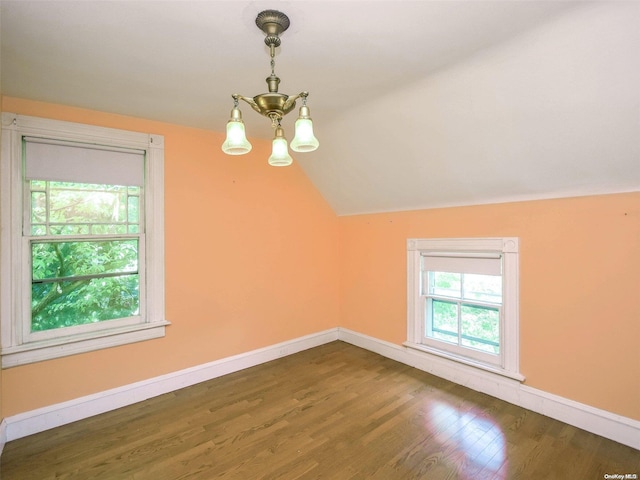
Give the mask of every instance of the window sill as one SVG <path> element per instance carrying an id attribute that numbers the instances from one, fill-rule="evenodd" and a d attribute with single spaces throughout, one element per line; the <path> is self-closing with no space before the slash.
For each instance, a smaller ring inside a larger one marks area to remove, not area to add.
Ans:
<path id="1" fill-rule="evenodd" d="M 525 378 L 521 373 L 509 371 L 496 366 L 484 364 L 470 359 L 446 352 L 421 344 L 410 342 L 404 342 L 404 346 L 426 354 L 438 356 L 447 360 L 459 363 L 476 368 L 480 369 L 487 372 L 499 375 L 516 380 L 520 382 L 524 382 Z"/>
<path id="2" fill-rule="evenodd" d="M 88 334 L 38 341 L 16 346 L 5 347 L 0 351 L 2 368 L 7 368 L 102 349 L 158 338 L 165 337 L 165 327 L 171 324 L 167 320 L 144 324 L 124 327 Z"/>

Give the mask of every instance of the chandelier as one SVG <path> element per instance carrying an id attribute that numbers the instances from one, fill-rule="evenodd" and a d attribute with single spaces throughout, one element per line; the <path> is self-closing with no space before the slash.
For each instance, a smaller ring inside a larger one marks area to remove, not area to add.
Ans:
<path id="1" fill-rule="evenodd" d="M 272 142 L 272 153 L 268 161 L 271 166 L 289 166 L 293 160 L 288 151 L 288 145 L 281 123 L 282 118 L 294 108 L 298 99 L 302 101 L 298 118 L 295 123 L 295 134 L 291 144 L 291 149 L 297 152 L 308 152 L 316 150 L 320 144 L 313 134 L 313 127 L 309 109 L 306 104 L 309 93 L 304 91 L 296 95 L 290 96 L 278 92 L 278 87 L 280 80 L 275 73 L 275 49 L 281 45 L 280 34 L 287 30 L 290 24 L 289 18 L 283 13 L 275 10 L 266 10 L 259 13 L 255 21 L 258 28 L 265 33 L 265 44 L 269 47 L 271 60 L 271 74 L 266 80 L 268 87 L 268 93 L 259 94 L 251 98 L 236 94 L 232 95 L 234 104 L 226 129 L 227 135 L 222 147 L 223 152 L 230 155 L 241 155 L 247 153 L 253 148 L 246 137 L 241 111 L 238 107 L 240 99 L 251 106 L 254 110 L 270 119 L 274 130 L 274 138 Z"/>

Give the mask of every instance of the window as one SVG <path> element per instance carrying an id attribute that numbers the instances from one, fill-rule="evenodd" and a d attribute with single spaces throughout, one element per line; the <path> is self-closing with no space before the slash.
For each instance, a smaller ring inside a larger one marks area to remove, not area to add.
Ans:
<path id="1" fill-rule="evenodd" d="M 408 239 L 408 339 L 406 345 L 417 349 L 515 378 L 521 379 L 518 362 L 518 238 L 481 238 L 477 239 Z"/>
<path id="2" fill-rule="evenodd" d="M 163 137 L 3 113 L 1 190 L 12 193 L 2 199 L 2 282 L 0 289 L 2 300 L 2 366 L 6 367 L 163 336 L 167 323 L 164 317 L 163 161 Z"/>

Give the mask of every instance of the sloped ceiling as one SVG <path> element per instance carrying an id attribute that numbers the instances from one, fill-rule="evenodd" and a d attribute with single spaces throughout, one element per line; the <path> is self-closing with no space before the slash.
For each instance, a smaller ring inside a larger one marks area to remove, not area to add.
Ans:
<path id="1" fill-rule="evenodd" d="M 292 23 L 276 56 L 276 72 L 282 79 L 280 91 L 290 94 L 310 90 L 309 104 L 321 147 L 314 153 L 293 155 L 339 215 L 640 190 L 640 2 L 470 1 L 63 1 L 1 0 L 1 88 L 3 94 L 223 131 L 232 105 L 231 92 L 251 96 L 266 90 L 264 79 L 270 72 L 268 53 L 254 21 L 257 12 L 269 8 L 285 11 Z M 269 122 L 245 106 L 243 112 L 249 138 L 271 138 Z M 283 123 L 290 139 L 296 114 L 292 113 Z"/>

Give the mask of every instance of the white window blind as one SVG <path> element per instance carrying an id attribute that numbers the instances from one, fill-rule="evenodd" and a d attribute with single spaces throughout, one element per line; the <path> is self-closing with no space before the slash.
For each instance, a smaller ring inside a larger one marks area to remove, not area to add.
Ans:
<path id="1" fill-rule="evenodd" d="M 46 180 L 85 183 L 132 186 L 144 186 L 144 166 L 145 152 L 140 150 L 116 148 L 89 144 L 56 141 L 44 138 L 25 137 L 25 175 L 28 180 Z"/>
<path id="2" fill-rule="evenodd" d="M 502 275 L 502 263 L 500 255 L 486 254 L 460 254 L 453 252 L 448 252 L 438 253 L 423 253 L 422 258 L 423 264 L 422 268 L 423 272 L 431 271 L 488 275 Z"/>

